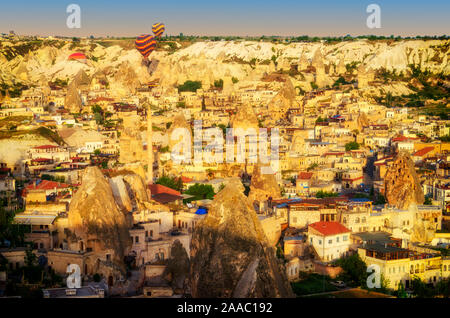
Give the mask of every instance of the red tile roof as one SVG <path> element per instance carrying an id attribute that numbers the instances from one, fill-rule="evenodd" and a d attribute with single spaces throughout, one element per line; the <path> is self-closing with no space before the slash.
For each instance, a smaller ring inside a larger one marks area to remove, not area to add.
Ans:
<path id="1" fill-rule="evenodd" d="M 36 162 L 48 162 L 53 161 L 53 159 L 47 158 L 34 158 L 36 159 L 32 159 L 31 161 Z"/>
<path id="2" fill-rule="evenodd" d="M 34 183 L 27 185 L 25 189 L 28 190 L 51 190 L 55 188 L 59 189 L 63 188 L 67 188 L 70 186 L 69 184 L 52 181 L 46 180 L 42 180 L 36 187 L 36 183 Z"/>
<path id="3" fill-rule="evenodd" d="M 413 156 L 420 156 L 420 157 L 425 155 L 431 151 L 435 149 L 435 148 L 431 146 L 432 147 L 426 147 L 420 150 L 413 154 Z"/>
<path id="4" fill-rule="evenodd" d="M 152 198 L 156 201 L 162 204 L 166 204 L 177 201 L 178 200 L 182 200 L 183 198 L 182 196 L 174 195 L 166 193 L 160 193 L 158 194 L 152 195 Z"/>
<path id="5" fill-rule="evenodd" d="M 297 179 L 302 180 L 308 180 L 312 178 L 313 174 L 313 172 L 299 172 Z"/>
<path id="6" fill-rule="evenodd" d="M 399 135 L 399 136 L 392 138 L 392 142 L 397 142 L 413 140 L 417 140 L 420 138 L 407 137 L 403 135 Z"/>
<path id="7" fill-rule="evenodd" d="M 157 184 L 148 184 L 149 187 L 152 195 L 160 194 L 164 193 L 173 195 L 177 196 L 181 196 L 181 194 L 180 192 L 170 188 L 163 185 Z"/>
<path id="8" fill-rule="evenodd" d="M 48 149 L 57 148 L 60 146 L 50 145 L 43 145 L 39 146 L 33 147 L 33 149 Z"/>
<path id="9" fill-rule="evenodd" d="M 187 183 L 193 181 L 193 179 L 188 177 L 182 176 L 181 175 L 181 179 L 183 183 Z"/>
<path id="10" fill-rule="evenodd" d="M 351 232 L 350 230 L 341 224 L 337 222 L 333 222 L 319 221 L 321 222 L 316 222 L 309 225 L 309 227 L 310 227 L 319 232 L 323 235 L 326 236 L 336 235 L 339 234 Z"/>

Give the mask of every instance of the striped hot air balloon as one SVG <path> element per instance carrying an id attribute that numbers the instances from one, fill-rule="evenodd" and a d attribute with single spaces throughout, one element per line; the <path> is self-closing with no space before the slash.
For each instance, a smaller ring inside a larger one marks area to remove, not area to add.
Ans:
<path id="1" fill-rule="evenodd" d="M 161 37 L 165 30 L 165 25 L 162 23 L 154 23 L 152 27 L 152 31 L 156 37 Z"/>
<path id="2" fill-rule="evenodd" d="M 138 51 L 145 57 L 143 58 L 147 58 L 156 47 L 156 39 L 151 35 L 148 34 L 144 35 L 138 36 L 135 42 L 135 46 Z"/>

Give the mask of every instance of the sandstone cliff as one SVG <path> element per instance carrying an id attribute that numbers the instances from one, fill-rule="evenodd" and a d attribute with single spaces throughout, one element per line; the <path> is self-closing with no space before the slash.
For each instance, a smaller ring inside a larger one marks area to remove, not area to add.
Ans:
<path id="1" fill-rule="evenodd" d="M 417 175 L 414 168 L 414 164 L 409 154 L 405 152 L 400 152 L 395 158 L 392 164 L 388 169 L 385 176 L 385 195 L 388 203 L 395 206 L 400 209 L 408 209 L 411 204 L 424 204 L 424 194 Z"/>
<path id="2" fill-rule="evenodd" d="M 123 258 L 130 243 L 130 238 L 125 215 L 119 209 L 114 199 L 113 193 L 107 179 L 97 167 L 87 167 L 82 176 L 82 183 L 80 187 L 73 197 L 69 207 L 68 220 L 71 241 L 82 241 L 86 247 L 92 248 L 94 253 L 101 255 L 105 250 L 114 250 L 111 260 L 116 266 L 123 268 Z"/>
<path id="3" fill-rule="evenodd" d="M 281 197 L 281 193 L 277 182 L 273 173 L 272 174 L 264 173 L 269 171 L 261 171 L 263 167 L 271 171 L 270 167 L 264 167 L 260 164 L 258 164 L 254 167 L 251 181 L 249 199 L 252 204 L 255 201 L 265 201 L 269 198 L 275 199 Z"/>
<path id="4" fill-rule="evenodd" d="M 64 107 L 69 110 L 70 113 L 80 113 L 81 111 L 82 105 L 82 101 L 80 95 L 78 91 L 78 87 L 76 81 L 72 81 L 69 85 L 67 89 L 67 94 L 66 94 Z"/>
<path id="5" fill-rule="evenodd" d="M 292 297 L 292 292 L 287 280 L 285 271 L 276 259 L 274 250 L 269 247 L 261 225 L 247 198 L 243 193 L 244 188 L 239 179 L 232 179 L 222 191 L 217 194 L 205 219 L 199 222 L 194 231 L 191 243 L 191 292 L 194 297 Z"/>
<path id="6" fill-rule="evenodd" d="M 172 287 L 176 293 L 182 293 L 187 292 L 189 281 L 189 275 L 190 263 L 189 256 L 186 251 L 182 244 L 179 240 L 175 240 L 171 248 L 170 258 L 169 258 L 167 266 L 162 276 L 170 282 Z"/>

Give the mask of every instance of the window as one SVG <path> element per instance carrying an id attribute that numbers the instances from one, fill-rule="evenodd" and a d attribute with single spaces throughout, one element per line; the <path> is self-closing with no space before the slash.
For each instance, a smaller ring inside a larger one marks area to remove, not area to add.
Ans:
<path id="1" fill-rule="evenodd" d="M 311 236 L 310 240 L 310 244 L 313 244 L 313 238 Z"/>
<path id="2" fill-rule="evenodd" d="M 139 238 L 137 235 L 135 238 L 135 243 L 139 243 Z"/>
<path id="3" fill-rule="evenodd" d="M 293 223 L 296 224 L 297 222 L 297 217 L 293 217 Z"/>
<path id="4" fill-rule="evenodd" d="M 145 237 L 148 237 L 148 231 L 145 231 Z"/>
<path id="5" fill-rule="evenodd" d="M 319 245 L 322 245 L 322 240 L 319 239 Z"/>
<path id="6" fill-rule="evenodd" d="M 336 240 L 337 243 L 339 243 L 339 237 L 337 237 Z"/>
<path id="7" fill-rule="evenodd" d="M 109 261 L 111 260 L 111 254 L 106 254 L 106 258 L 108 262 Z"/>
<path id="8" fill-rule="evenodd" d="M 347 241 L 348 240 L 348 236 L 346 235 L 344 236 L 343 237 L 343 241 Z"/>
<path id="9" fill-rule="evenodd" d="M 153 230 L 150 230 L 150 236 L 153 237 Z"/>
<path id="10" fill-rule="evenodd" d="M 328 244 L 332 244 L 332 240 L 330 240 L 329 239 Z"/>
<path id="11" fill-rule="evenodd" d="M 362 223 L 365 223 L 366 222 L 366 218 L 364 216 L 362 219 Z"/>

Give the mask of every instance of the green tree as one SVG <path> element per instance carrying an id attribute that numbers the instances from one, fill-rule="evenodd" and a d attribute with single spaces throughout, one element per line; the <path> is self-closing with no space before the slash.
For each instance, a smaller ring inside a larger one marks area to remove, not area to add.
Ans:
<path id="1" fill-rule="evenodd" d="M 336 261 L 336 264 L 341 267 L 343 271 L 340 275 L 341 279 L 346 282 L 353 286 L 365 286 L 367 278 L 367 267 L 365 263 L 359 256 L 357 253 L 350 256 L 342 258 Z"/>
<path id="2" fill-rule="evenodd" d="M 412 294 L 419 298 L 428 298 L 433 297 L 435 293 L 433 288 L 430 287 L 418 277 L 415 277 L 412 282 Z"/>
<path id="3" fill-rule="evenodd" d="M 404 285 L 403 284 L 401 280 L 398 285 L 397 293 L 397 297 L 400 298 L 407 298 L 407 296 Z"/>
<path id="4" fill-rule="evenodd" d="M 193 198 L 188 199 L 188 201 L 201 200 L 207 199 L 211 200 L 213 199 L 215 194 L 214 189 L 212 186 L 213 185 L 196 183 L 188 188 L 184 193 L 188 194 L 193 196 Z"/>
<path id="5" fill-rule="evenodd" d="M 317 198 L 336 197 L 340 196 L 339 195 L 339 193 L 333 192 L 329 192 L 320 190 L 320 191 L 317 192 L 316 195 Z"/>
<path id="6" fill-rule="evenodd" d="M 223 83 L 224 85 L 223 79 L 218 79 L 220 80 L 215 80 L 214 83 L 214 85 L 216 88 L 223 89 Z"/>
<path id="7" fill-rule="evenodd" d="M 183 187 L 183 184 L 181 178 L 171 177 L 163 175 L 163 176 L 158 179 L 157 178 L 156 184 L 160 184 L 175 190 L 177 191 L 181 191 Z"/>
<path id="8" fill-rule="evenodd" d="M 178 86 L 178 91 L 181 92 L 195 92 L 199 89 L 201 88 L 202 84 L 200 81 L 192 81 L 188 80 L 183 84 Z"/>
<path id="9" fill-rule="evenodd" d="M 345 147 L 346 151 L 357 150 L 361 147 L 360 146 L 357 142 L 352 141 L 354 142 L 350 142 L 345 145 Z"/>

